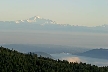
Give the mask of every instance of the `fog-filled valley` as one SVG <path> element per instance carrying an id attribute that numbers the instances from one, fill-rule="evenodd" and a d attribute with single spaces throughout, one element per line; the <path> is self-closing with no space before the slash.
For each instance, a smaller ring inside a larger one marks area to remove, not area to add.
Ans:
<path id="1" fill-rule="evenodd" d="M 39 57 L 42 56 L 47 58 L 47 57 L 51 58 L 55 60 L 58 59 L 62 60 L 66 60 L 70 62 L 79 62 L 77 63 L 81 62 L 90 64 L 100 66 L 108 66 L 108 61 L 107 63 L 108 58 L 107 57 L 108 53 L 108 49 L 96 48 L 97 49 L 88 48 L 78 47 L 66 46 L 60 45 L 44 44 L 2 44 L 1 46 L 11 49 L 16 50 L 23 53 L 27 53 L 26 54 L 30 52 L 37 54 Z M 92 52 L 96 51 L 95 52 L 95 53 Z"/>

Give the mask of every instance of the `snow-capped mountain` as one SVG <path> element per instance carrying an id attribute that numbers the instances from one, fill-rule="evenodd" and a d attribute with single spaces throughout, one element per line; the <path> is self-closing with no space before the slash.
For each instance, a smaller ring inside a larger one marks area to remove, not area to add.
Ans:
<path id="1" fill-rule="evenodd" d="M 10 21 L 0 21 L 0 30 L 22 30 L 20 31 L 24 30 L 22 31 L 26 30 L 31 31 L 29 30 L 34 30 L 49 31 L 64 31 L 68 32 L 66 31 L 71 32 L 97 32 L 101 33 L 99 32 L 104 33 L 108 33 L 108 25 L 107 24 L 101 25 L 103 26 L 90 27 L 82 26 L 78 26 L 67 24 L 59 24 L 54 21 L 53 21 L 49 19 L 45 19 L 38 16 L 35 16 L 24 20 Z"/>
<path id="2" fill-rule="evenodd" d="M 42 25 L 47 24 L 58 24 L 56 22 L 51 20 L 42 18 L 38 16 L 34 16 L 34 17 L 29 18 L 25 20 L 18 20 L 14 22 L 17 23 L 37 23 Z"/>

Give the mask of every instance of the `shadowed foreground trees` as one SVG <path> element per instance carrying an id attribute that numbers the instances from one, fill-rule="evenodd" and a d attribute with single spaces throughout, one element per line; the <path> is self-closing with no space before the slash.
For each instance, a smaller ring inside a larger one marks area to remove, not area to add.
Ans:
<path id="1" fill-rule="evenodd" d="M 37 57 L 37 55 L 35 54 L 30 53 L 28 54 L 24 54 L 17 51 L 8 49 L 9 48 L 0 47 L 0 72 L 108 72 L 108 67 L 100 67 L 93 65 L 80 62 L 81 63 L 71 63 L 73 62 L 69 63 L 68 61 L 64 60 L 63 61 L 59 60 L 54 60 L 49 58 L 45 58 L 40 56 L 41 57 Z"/>

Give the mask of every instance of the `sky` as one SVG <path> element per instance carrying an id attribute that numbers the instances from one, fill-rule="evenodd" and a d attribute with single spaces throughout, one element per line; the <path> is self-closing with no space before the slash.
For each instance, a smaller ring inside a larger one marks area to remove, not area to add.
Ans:
<path id="1" fill-rule="evenodd" d="M 83 26 L 97 26 L 105 24 L 108 24 L 108 0 L 0 0 L 0 21 L 11 21 L 16 20 L 27 19 L 34 16 L 39 16 L 46 19 L 50 19 L 57 22 L 58 23 L 67 24 Z"/>

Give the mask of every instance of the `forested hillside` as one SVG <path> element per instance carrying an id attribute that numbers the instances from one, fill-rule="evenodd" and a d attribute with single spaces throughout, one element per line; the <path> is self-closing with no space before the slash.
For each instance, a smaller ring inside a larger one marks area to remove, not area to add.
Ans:
<path id="1" fill-rule="evenodd" d="M 108 72 L 108 67 L 100 67 L 93 65 L 80 62 L 81 63 L 72 63 L 74 62 L 69 63 L 68 61 L 64 60 L 63 61 L 59 60 L 55 60 L 48 58 L 41 57 L 41 56 L 39 57 L 35 54 L 32 53 L 26 54 L 21 53 L 12 49 L 13 50 L 7 49 L 9 48 L 0 47 L 0 72 Z"/>

